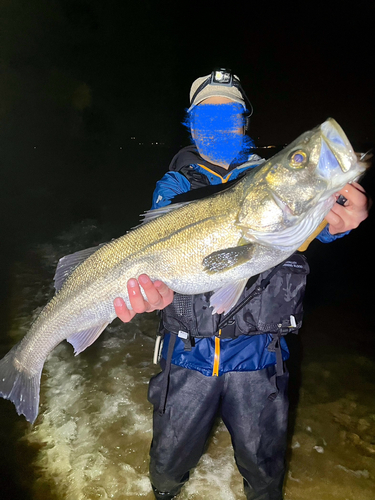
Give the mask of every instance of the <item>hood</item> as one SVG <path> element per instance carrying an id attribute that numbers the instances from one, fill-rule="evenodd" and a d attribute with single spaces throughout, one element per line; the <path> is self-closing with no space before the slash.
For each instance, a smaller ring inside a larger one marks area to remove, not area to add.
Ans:
<path id="1" fill-rule="evenodd" d="M 223 177 L 229 173 L 232 170 L 238 166 L 238 164 L 234 162 L 229 166 L 228 170 L 227 170 L 204 159 L 200 156 L 196 146 L 190 145 L 181 149 L 173 158 L 169 166 L 169 170 L 178 172 L 180 170 L 184 167 L 194 164 L 199 164 L 204 166 L 208 168 Z"/>

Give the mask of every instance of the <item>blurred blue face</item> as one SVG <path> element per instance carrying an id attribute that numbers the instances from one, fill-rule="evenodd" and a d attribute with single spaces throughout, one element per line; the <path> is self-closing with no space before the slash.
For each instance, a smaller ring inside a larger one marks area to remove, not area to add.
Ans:
<path id="1" fill-rule="evenodd" d="M 233 101 L 217 104 L 204 101 L 193 109 L 191 117 L 191 126 L 193 138 L 199 153 L 213 163 L 224 166 L 228 165 L 243 152 L 244 146 L 244 127 L 245 123 L 244 114 L 244 109 L 242 105 Z"/>

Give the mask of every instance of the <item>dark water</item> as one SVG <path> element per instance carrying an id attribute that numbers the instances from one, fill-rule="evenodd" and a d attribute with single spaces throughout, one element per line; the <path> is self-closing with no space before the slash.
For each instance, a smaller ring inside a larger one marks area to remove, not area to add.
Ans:
<path id="1" fill-rule="evenodd" d="M 25 164 L 29 173 L 24 178 L 6 174 L 3 168 L 0 189 L 1 222 L 0 297 L 1 357 L 18 340 L 25 334 L 31 322 L 33 311 L 37 314 L 53 293 L 51 285 L 55 266 L 60 257 L 79 249 L 98 244 L 120 235 L 139 222 L 139 214 L 148 209 L 156 180 L 164 173 L 172 155 L 170 151 L 160 148 L 142 148 L 132 147 L 128 150 L 108 147 L 105 159 L 100 155 L 95 156 L 96 150 L 88 152 L 88 157 L 84 168 L 79 162 L 85 163 L 81 152 L 76 158 L 72 151 L 62 153 L 62 159 L 56 158 L 56 151 L 40 148 L 34 151 L 12 150 L 8 147 L 5 151 L 8 155 L 5 162 L 10 171 L 25 170 Z M 0 489 L 2 498 L 34 498 L 33 485 L 39 476 L 39 468 L 33 465 L 38 445 L 28 446 L 23 438 L 25 431 L 29 427 L 15 414 L 13 406 L 1 400 L 0 461 Z M 42 495 L 49 499 L 51 489 L 48 485 L 41 487 Z M 64 163 L 64 168 L 55 164 Z M 81 174 L 74 175 L 80 169 Z"/>

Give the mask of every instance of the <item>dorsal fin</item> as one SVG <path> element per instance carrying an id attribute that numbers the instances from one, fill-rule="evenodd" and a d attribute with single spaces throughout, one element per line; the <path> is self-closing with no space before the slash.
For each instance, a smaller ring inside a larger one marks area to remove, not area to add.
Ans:
<path id="1" fill-rule="evenodd" d="M 146 211 L 142 214 L 140 215 L 141 219 L 141 225 L 149 222 L 161 216 L 171 212 L 188 204 L 192 202 L 182 202 L 180 203 L 173 203 L 160 208 L 155 209 Z"/>
<path id="2" fill-rule="evenodd" d="M 100 248 L 107 243 L 103 243 L 97 246 L 88 248 L 63 257 L 59 260 L 54 277 L 54 286 L 57 293 L 62 287 L 64 283 L 71 274 L 80 264 L 94 253 Z"/>

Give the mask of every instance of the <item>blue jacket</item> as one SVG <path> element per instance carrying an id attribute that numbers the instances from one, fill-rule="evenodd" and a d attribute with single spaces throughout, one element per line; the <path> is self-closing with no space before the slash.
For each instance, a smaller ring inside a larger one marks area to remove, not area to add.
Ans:
<path id="1" fill-rule="evenodd" d="M 220 339 L 216 337 L 195 339 L 195 347 L 190 351 L 185 351 L 183 341 L 177 337 L 171 363 L 190 369 L 197 370 L 207 376 L 220 375 L 226 372 L 235 371 L 252 371 L 262 369 L 269 365 L 276 365 L 276 356 L 274 352 L 270 352 L 267 348 L 272 340 L 271 334 L 252 335 L 243 335 L 234 339 Z M 168 171 L 157 184 L 153 196 L 152 209 L 161 208 L 171 203 L 171 199 L 180 194 L 186 193 L 191 190 L 191 185 L 185 176 L 177 171 Z M 251 155 L 246 166 L 240 165 L 229 171 L 219 168 L 210 168 L 209 164 L 203 161 L 189 165 L 194 169 L 207 177 L 208 184 L 215 185 L 225 183 L 229 180 L 234 180 L 247 169 L 257 166 L 261 159 L 256 155 Z M 323 242 L 330 242 L 338 237 L 331 235 L 326 227 L 319 235 L 318 239 Z M 290 356 L 284 337 L 281 341 L 282 354 L 284 360 Z M 162 356 L 166 360 L 170 335 L 166 334 L 164 341 Z"/>

